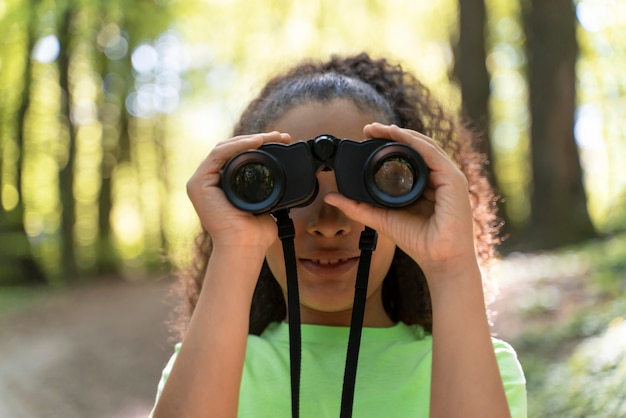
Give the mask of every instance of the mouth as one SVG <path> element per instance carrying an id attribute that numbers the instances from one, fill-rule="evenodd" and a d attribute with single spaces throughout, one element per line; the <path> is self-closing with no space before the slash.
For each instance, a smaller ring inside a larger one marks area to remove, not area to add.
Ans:
<path id="1" fill-rule="evenodd" d="M 302 260 L 322 265 L 333 265 L 345 262 L 351 259 L 349 258 L 342 258 L 340 259 L 304 259 Z"/>
<path id="2" fill-rule="evenodd" d="M 359 261 L 359 257 L 349 257 L 345 258 L 312 259 L 302 258 L 299 260 L 302 267 L 318 276 L 326 276 L 331 277 L 340 276 L 350 271 L 355 268 Z"/>

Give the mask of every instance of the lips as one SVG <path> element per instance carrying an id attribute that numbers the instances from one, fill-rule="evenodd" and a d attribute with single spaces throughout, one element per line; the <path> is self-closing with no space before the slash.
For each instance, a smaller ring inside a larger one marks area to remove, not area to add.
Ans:
<path id="1" fill-rule="evenodd" d="M 323 265 L 332 265 L 348 261 L 350 259 L 348 258 L 343 258 L 339 259 L 304 259 L 304 260 Z"/>
<path id="2" fill-rule="evenodd" d="M 328 257 L 330 258 L 301 258 L 299 259 L 301 267 L 318 276 L 329 277 L 336 277 L 344 275 L 354 269 L 358 263 L 360 257 L 348 257 L 334 258 Z"/>

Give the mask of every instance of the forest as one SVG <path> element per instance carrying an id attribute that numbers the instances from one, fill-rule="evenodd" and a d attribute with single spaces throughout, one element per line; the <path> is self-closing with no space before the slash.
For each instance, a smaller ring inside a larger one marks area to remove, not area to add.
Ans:
<path id="1" fill-rule="evenodd" d="M 285 64 L 303 59 L 364 51 L 390 57 L 415 72 L 447 107 L 482 136 L 490 174 L 498 192 L 504 239 L 495 273 L 502 275 L 503 315 L 499 330 L 517 349 L 528 377 L 529 416 L 626 417 L 626 296 L 626 127 L 626 3 L 614 0 L 447 0 L 437 1 L 381 0 L 256 1 L 230 0 L 0 0 L 0 316 L 26 311 L 44 295 L 104 281 L 142 282 L 168 276 L 188 263 L 198 222 L 185 191 L 185 182 L 214 144 L 227 138 L 241 108 L 267 78 Z"/>

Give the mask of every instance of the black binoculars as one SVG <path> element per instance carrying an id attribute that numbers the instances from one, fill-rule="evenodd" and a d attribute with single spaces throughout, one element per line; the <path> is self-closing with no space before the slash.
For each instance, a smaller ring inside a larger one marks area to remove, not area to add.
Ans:
<path id="1" fill-rule="evenodd" d="M 383 207 L 396 208 L 411 205 L 421 196 L 428 179 L 428 168 L 420 154 L 408 145 L 383 139 L 368 139 L 361 142 L 347 139 L 339 139 L 330 135 L 321 135 L 316 138 L 287 145 L 275 143 L 265 144 L 258 149 L 242 152 L 228 161 L 222 172 L 221 187 L 229 201 L 241 210 L 255 214 L 259 214 L 308 205 L 316 198 L 318 191 L 317 172 L 334 170 L 339 193 L 351 199 Z"/>

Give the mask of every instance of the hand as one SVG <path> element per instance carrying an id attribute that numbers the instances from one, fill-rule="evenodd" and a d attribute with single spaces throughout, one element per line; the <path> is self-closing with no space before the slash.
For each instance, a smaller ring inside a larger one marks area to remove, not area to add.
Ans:
<path id="1" fill-rule="evenodd" d="M 386 209 L 352 201 L 337 193 L 328 194 L 324 199 L 327 203 L 337 207 L 349 217 L 358 222 L 368 225 L 389 238 L 399 247 L 416 261 L 425 272 L 444 269 L 451 263 L 475 259 L 472 211 L 466 177 L 439 146 L 431 138 L 412 130 L 376 123 L 364 126 L 364 133 L 366 138 L 384 138 L 410 145 L 421 154 L 430 170 L 429 181 L 423 194 L 415 204 L 407 208 L 399 209 Z"/>
<path id="2" fill-rule="evenodd" d="M 271 142 L 288 143 L 290 139 L 289 135 L 276 132 L 238 136 L 217 144 L 201 164 L 187 183 L 187 192 L 204 228 L 211 236 L 214 248 L 221 246 L 243 248 L 258 247 L 264 252 L 276 238 L 277 234 L 275 222 L 269 214 L 256 216 L 236 209 L 228 200 L 220 187 L 220 171 L 230 158 L 243 151 L 259 148 L 263 144 Z"/>

